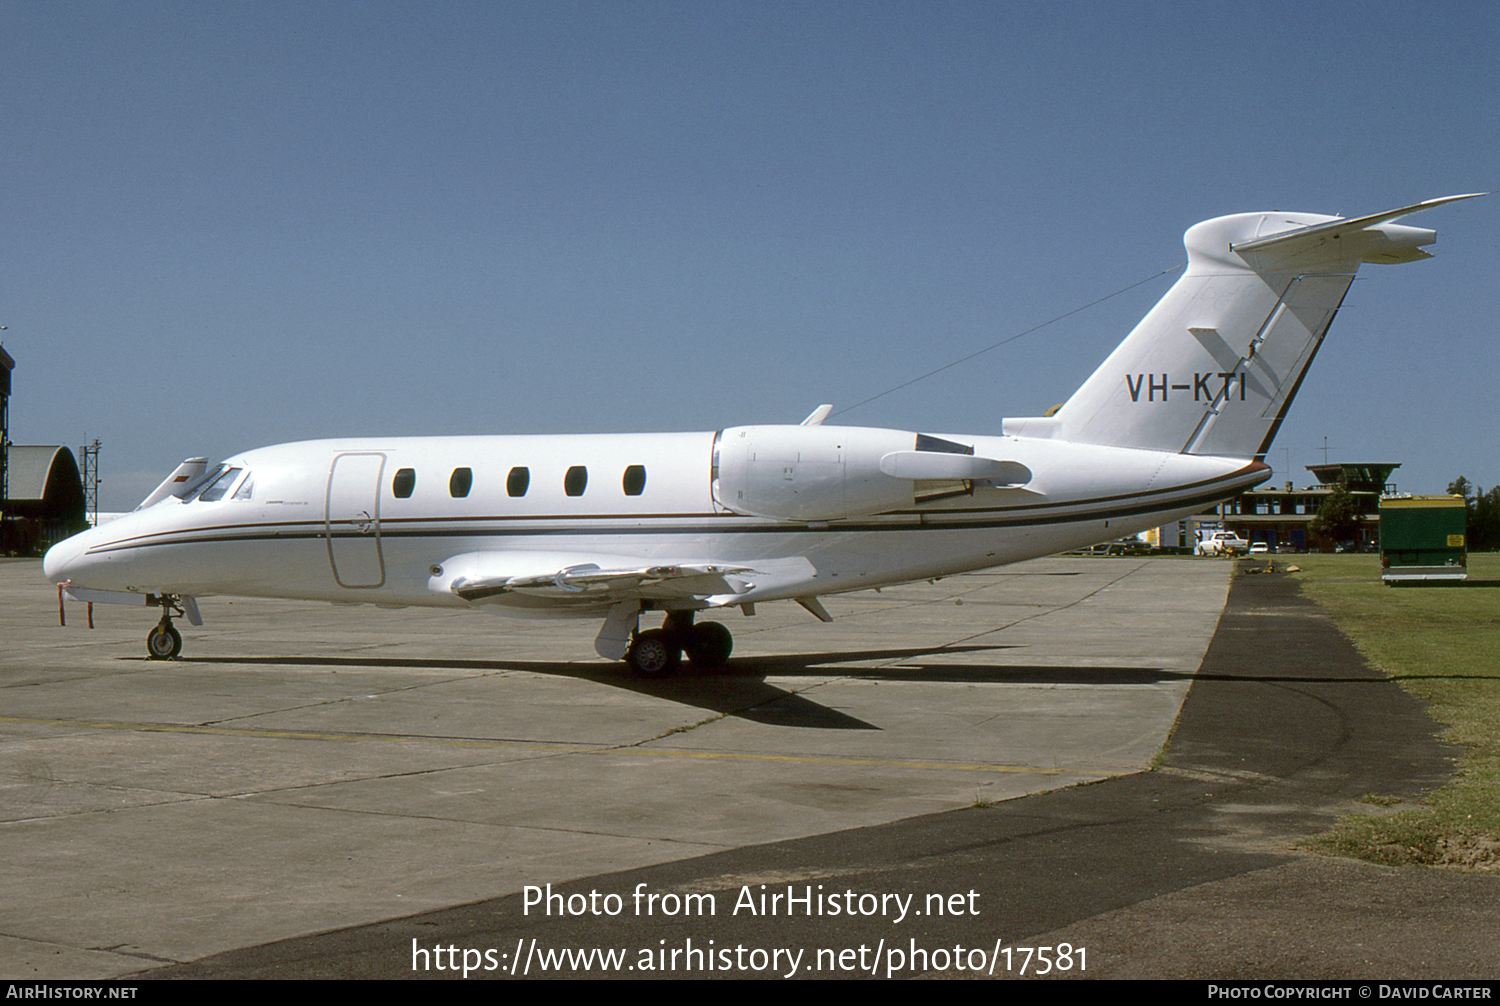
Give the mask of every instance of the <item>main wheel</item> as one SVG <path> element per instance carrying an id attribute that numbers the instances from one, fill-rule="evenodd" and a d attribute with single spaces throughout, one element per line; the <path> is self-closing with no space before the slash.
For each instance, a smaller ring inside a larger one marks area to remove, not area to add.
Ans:
<path id="1" fill-rule="evenodd" d="M 625 661 L 632 671 L 643 677 L 653 678 L 668 675 L 676 669 L 680 661 L 680 650 L 669 640 L 668 635 L 660 630 L 650 630 L 637 634 L 625 656 Z"/>
<path id="2" fill-rule="evenodd" d="M 728 660 L 733 648 L 732 632 L 722 622 L 706 621 L 695 625 L 688 631 L 684 644 L 687 654 L 693 664 L 699 669 L 713 669 L 722 667 Z"/>
<path id="3" fill-rule="evenodd" d="M 180 634 L 173 626 L 158 624 L 149 633 L 147 639 L 148 658 L 155 660 L 168 660 L 177 657 L 182 647 L 182 642 Z"/>

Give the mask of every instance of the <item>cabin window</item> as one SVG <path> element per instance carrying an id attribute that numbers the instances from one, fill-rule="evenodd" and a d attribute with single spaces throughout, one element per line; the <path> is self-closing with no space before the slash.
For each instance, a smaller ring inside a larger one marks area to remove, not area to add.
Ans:
<path id="1" fill-rule="evenodd" d="M 393 479 L 392 487 L 393 495 L 397 498 L 408 498 L 412 496 L 416 481 L 416 475 L 413 468 L 402 468 L 397 471 Z"/>
<path id="2" fill-rule="evenodd" d="M 577 497 L 583 495 L 587 484 L 587 471 L 585 466 L 572 466 L 566 472 L 564 482 L 565 494 L 571 497 Z"/>
<path id="3" fill-rule="evenodd" d="M 237 479 L 243 469 L 239 468 L 226 468 L 197 494 L 197 500 L 207 502 L 216 501 L 222 499 Z"/>
<path id="4" fill-rule="evenodd" d="M 525 467 L 514 467 L 510 470 L 507 480 L 507 494 L 512 497 L 521 497 L 525 495 L 529 486 L 529 469 Z"/>
<path id="5" fill-rule="evenodd" d="M 471 467 L 455 468 L 450 478 L 450 495 L 455 498 L 462 498 L 467 497 L 472 487 L 473 475 Z"/>
<path id="6" fill-rule="evenodd" d="M 642 494 L 646 484 L 646 468 L 642 465 L 631 465 L 625 469 L 622 482 L 625 495 L 630 496 L 638 496 Z"/>

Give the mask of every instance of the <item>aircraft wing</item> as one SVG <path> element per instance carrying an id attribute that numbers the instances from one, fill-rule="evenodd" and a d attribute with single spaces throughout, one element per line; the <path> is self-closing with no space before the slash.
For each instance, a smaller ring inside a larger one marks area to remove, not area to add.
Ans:
<path id="1" fill-rule="evenodd" d="M 450 592 L 473 604 L 514 602 L 522 598 L 589 606 L 631 600 L 666 600 L 742 594 L 754 588 L 756 570 L 742 566 L 684 563 L 653 565 L 630 564 L 624 557 L 559 553 L 485 552 L 460 555 L 445 561 L 429 583 L 431 588 Z"/>

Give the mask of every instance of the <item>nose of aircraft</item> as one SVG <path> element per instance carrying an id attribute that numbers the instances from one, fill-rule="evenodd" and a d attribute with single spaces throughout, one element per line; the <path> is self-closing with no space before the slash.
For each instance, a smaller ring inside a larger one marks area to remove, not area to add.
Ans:
<path id="1" fill-rule="evenodd" d="M 87 538 L 90 532 L 84 532 L 56 544 L 47 551 L 43 560 L 43 573 L 51 581 L 56 583 L 71 579 L 78 567 L 78 561 L 87 547 Z"/>

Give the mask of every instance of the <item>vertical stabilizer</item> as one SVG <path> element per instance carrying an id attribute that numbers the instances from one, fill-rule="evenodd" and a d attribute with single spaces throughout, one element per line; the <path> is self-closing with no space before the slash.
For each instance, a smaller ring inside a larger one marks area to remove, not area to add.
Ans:
<path id="1" fill-rule="evenodd" d="M 1430 257 L 1420 249 L 1436 240 L 1434 231 L 1391 223 L 1401 216 L 1469 196 L 1452 196 L 1355 219 L 1296 213 L 1253 213 L 1217 218 L 1196 225 L 1186 232 L 1187 271 L 1114 352 L 1050 420 L 1008 420 L 1005 431 L 1021 435 L 1044 435 L 1076 442 L 1245 458 L 1263 456 L 1361 263 L 1399 263 Z"/>

